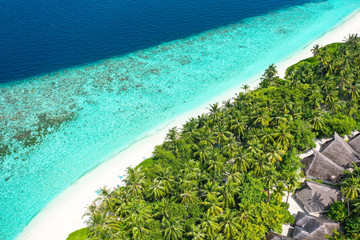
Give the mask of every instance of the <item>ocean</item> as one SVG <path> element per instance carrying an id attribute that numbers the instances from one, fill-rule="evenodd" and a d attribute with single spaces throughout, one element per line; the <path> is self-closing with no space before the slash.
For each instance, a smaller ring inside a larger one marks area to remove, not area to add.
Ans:
<path id="1" fill-rule="evenodd" d="M 167 120 L 173 118 L 242 83 L 261 72 L 270 64 L 279 62 L 330 30 L 360 6 L 359 0 L 331 0 L 325 1 L 285 0 L 197 1 L 132 1 L 96 0 L 78 1 L 15 1 L 0 0 L 0 225 L 0 238 L 6 240 L 14 238 L 46 204 L 83 175 L 141 138 L 150 130 L 155 129 Z"/>

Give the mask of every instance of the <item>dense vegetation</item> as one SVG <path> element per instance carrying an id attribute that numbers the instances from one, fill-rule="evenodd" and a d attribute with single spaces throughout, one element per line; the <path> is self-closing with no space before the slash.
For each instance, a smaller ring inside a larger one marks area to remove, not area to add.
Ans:
<path id="1" fill-rule="evenodd" d="M 360 166 L 355 165 L 352 171 L 347 170 L 340 185 L 342 194 L 344 198 L 344 202 L 336 202 L 332 205 L 328 214 L 330 218 L 335 221 L 340 222 L 343 227 L 343 233 L 335 232 L 333 236 L 327 238 L 334 240 L 360 240 Z"/>
<path id="2" fill-rule="evenodd" d="M 89 237 L 96 239 L 229 239 L 262 239 L 270 229 L 280 233 L 282 224 L 292 222 L 293 218 L 287 210 L 287 195 L 298 187 L 301 164 L 298 157 L 300 153 L 314 146 L 314 137 L 332 135 L 334 131 L 341 135 L 348 134 L 359 126 L 360 68 L 360 40 L 355 36 L 349 36 L 343 44 L 334 44 L 321 48 L 317 45 L 313 49 L 314 57 L 300 62 L 287 70 L 285 79 L 279 79 L 275 68 L 272 64 L 265 72 L 258 89 L 249 92 L 247 87 L 232 100 L 224 102 L 222 106 L 216 103 L 210 106 L 209 113 L 191 119 L 180 129 L 174 128 L 170 130 L 164 143 L 156 147 L 152 158 L 145 161 L 136 169 L 129 168 L 125 186 L 112 191 L 102 189 L 101 196 L 89 207 L 87 224 Z M 355 211 L 357 205 L 346 195 L 351 201 L 351 212 Z M 354 177 L 359 182 L 358 175 Z"/>

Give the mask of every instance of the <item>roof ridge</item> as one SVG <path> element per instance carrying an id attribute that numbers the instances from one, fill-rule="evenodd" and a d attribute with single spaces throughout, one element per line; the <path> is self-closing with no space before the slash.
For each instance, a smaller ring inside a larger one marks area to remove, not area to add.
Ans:
<path id="1" fill-rule="evenodd" d="M 339 189 L 335 186 L 330 186 L 326 184 L 320 183 L 313 181 L 311 181 L 305 180 L 306 185 L 312 190 L 314 191 L 315 190 L 311 187 L 318 187 L 322 189 L 327 189 L 327 190 L 335 192 L 335 191 L 339 191 Z"/>
<path id="2" fill-rule="evenodd" d="M 340 169 L 345 170 L 345 169 L 330 159 L 320 152 L 317 150 L 315 149 L 313 150 L 315 157 L 318 156 L 322 158 L 331 164 L 332 164 L 336 167 Z M 311 164 L 312 166 L 312 163 Z"/>
<path id="3" fill-rule="evenodd" d="M 342 147 L 343 145 L 343 148 L 352 154 L 354 154 L 354 152 L 356 152 L 350 145 L 335 132 L 334 135 L 334 141 L 338 142 Z M 327 149 L 332 143 L 331 143 L 324 149 L 323 150 L 323 151 Z"/>

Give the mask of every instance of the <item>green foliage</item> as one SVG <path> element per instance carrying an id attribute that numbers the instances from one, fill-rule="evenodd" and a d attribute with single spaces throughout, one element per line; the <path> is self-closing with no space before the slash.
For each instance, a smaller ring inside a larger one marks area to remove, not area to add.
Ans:
<path id="1" fill-rule="evenodd" d="M 69 235 L 66 240 L 85 240 L 89 239 L 88 236 L 88 228 L 84 228 L 77 230 L 73 232 L 70 234 Z"/>
<path id="2" fill-rule="evenodd" d="M 316 145 L 313 140 L 316 136 L 316 134 L 311 130 L 311 126 L 308 122 L 304 122 L 298 119 L 293 122 L 292 128 L 291 126 L 293 132 L 295 144 L 298 146 L 298 150 L 301 151 L 305 151 L 316 147 Z"/>
<path id="3" fill-rule="evenodd" d="M 342 202 L 340 201 L 336 201 L 336 202 L 332 204 L 328 213 L 329 218 L 337 222 L 344 222 L 344 221 L 347 217 L 347 209 L 346 205 Z"/>
<path id="4" fill-rule="evenodd" d="M 144 168 L 146 168 L 154 166 L 156 162 L 153 158 L 149 158 L 147 159 L 146 159 L 140 163 L 140 164 L 135 167 L 135 169 Z"/>
<path id="5" fill-rule="evenodd" d="M 316 180 L 315 181 L 315 182 L 320 183 L 324 183 L 323 180 L 319 179 L 318 179 Z"/>
<path id="6" fill-rule="evenodd" d="M 322 130 L 323 135 L 328 136 L 330 136 L 335 132 L 342 136 L 345 135 L 349 135 L 355 128 L 356 130 L 356 121 L 352 118 L 341 113 L 339 113 L 335 115 L 330 117 L 330 116 L 325 120 L 326 124 L 326 125 Z"/>
<path id="7" fill-rule="evenodd" d="M 343 177 L 342 181 L 340 185 L 342 194 L 345 199 L 345 202 L 335 202 L 331 207 L 329 213 L 329 217 L 335 220 L 340 221 L 344 230 L 343 234 L 334 233 L 335 237 L 337 237 L 332 239 L 360 239 L 360 166 L 354 165 L 352 171 L 346 170 Z"/>

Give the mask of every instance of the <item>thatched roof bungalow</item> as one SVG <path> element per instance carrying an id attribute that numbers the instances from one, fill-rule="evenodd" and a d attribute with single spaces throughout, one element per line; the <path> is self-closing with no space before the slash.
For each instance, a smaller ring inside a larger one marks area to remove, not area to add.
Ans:
<path id="1" fill-rule="evenodd" d="M 348 143 L 352 148 L 353 149 L 354 149 L 357 154 L 357 156 L 360 156 L 360 134 L 358 134 L 352 138 Z"/>
<path id="2" fill-rule="evenodd" d="M 357 152 L 344 140 L 336 133 L 335 132 L 333 140 L 331 140 L 327 142 L 321 147 L 320 152 L 325 156 L 330 159 L 335 163 L 340 166 L 344 168 L 348 168 L 352 166 L 353 163 L 359 162 L 359 157 Z"/>
<path id="3" fill-rule="evenodd" d="M 314 182 L 305 181 L 302 188 L 300 190 L 296 191 L 295 195 L 296 199 L 300 202 L 308 213 L 313 214 L 319 214 L 327 212 L 329 209 L 330 205 L 336 201 L 341 201 L 341 196 L 340 191 L 338 187 L 334 187 Z"/>
<path id="4" fill-rule="evenodd" d="M 302 161 L 305 166 L 304 170 L 307 177 L 311 178 L 320 179 L 332 182 L 338 182 L 340 178 L 343 173 L 344 168 L 338 165 L 328 158 L 321 153 L 314 149 L 313 154 L 308 157 L 303 159 Z"/>
<path id="5" fill-rule="evenodd" d="M 293 238 L 285 236 L 272 232 L 271 232 L 266 236 L 266 240 L 296 240 Z"/>
<path id="6" fill-rule="evenodd" d="M 292 237 L 296 239 L 303 240 L 326 240 L 325 236 L 323 235 L 328 234 L 330 234 L 331 235 L 334 229 L 339 229 L 339 224 L 327 219 L 315 217 L 304 213 L 302 212 L 298 212 L 295 222 L 295 226 L 294 231 Z"/>

